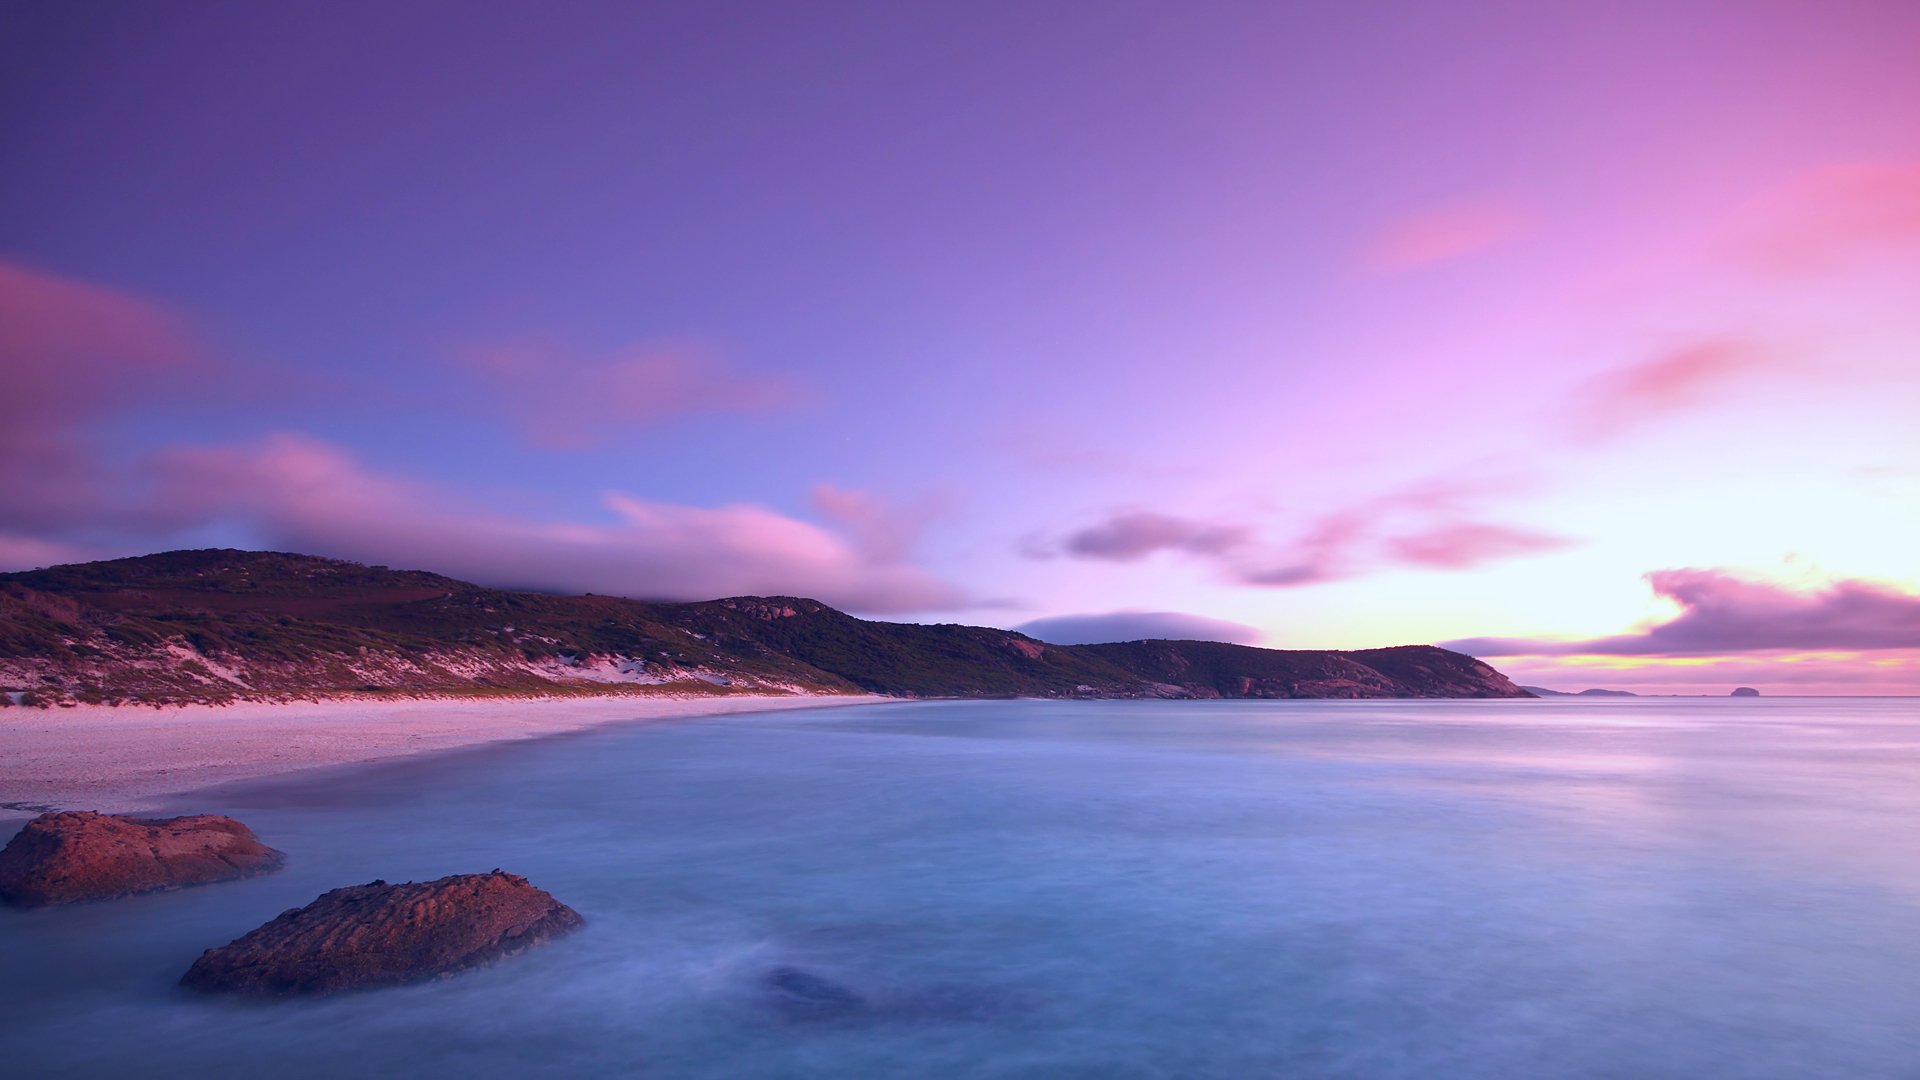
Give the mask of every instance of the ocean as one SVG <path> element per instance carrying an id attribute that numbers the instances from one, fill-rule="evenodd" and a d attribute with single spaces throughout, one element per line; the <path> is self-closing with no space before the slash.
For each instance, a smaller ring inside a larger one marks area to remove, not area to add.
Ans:
<path id="1" fill-rule="evenodd" d="M 1920 700 L 1763 698 L 1474 701 L 910 702 L 634 725 L 200 793 L 177 811 L 232 813 L 289 856 L 284 871 L 257 879 L 101 904 L 0 915 L 0 1070 L 10 1077 L 1183 1077 L 1912 1077 L 1920 1075 Z M 584 931 L 490 967 L 434 982 L 323 999 L 258 1002 L 199 997 L 174 985 L 196 956 L 335 886 L 496 869 L 523 874 L 586 916 Z"/>

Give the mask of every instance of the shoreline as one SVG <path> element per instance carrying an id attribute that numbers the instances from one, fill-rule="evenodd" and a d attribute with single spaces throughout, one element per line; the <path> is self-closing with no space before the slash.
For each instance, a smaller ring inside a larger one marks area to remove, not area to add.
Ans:
<path id="1" fill-rule="evenodd" d="M 192 791 L 314 769 L 376 763 L 444 751 L 576 732 L 609 724 L 898 701 L 878 695 L 741 695 L 621 695 L 555 698 L 348 700 L 179 705 L 82 705 L 46 709 L 8 708 L 0 716 L 0 822 L 23 821 L 49 808 L 144 814 Z"/>

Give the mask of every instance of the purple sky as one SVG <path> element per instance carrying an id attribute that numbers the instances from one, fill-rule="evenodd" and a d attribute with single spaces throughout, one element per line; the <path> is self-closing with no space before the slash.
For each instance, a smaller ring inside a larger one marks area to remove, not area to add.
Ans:
<path id="1" fill-rule="evenodd" d="M 0 11 L 0 557 L 7 568 L 203 544 L 278 547 L 437 570 L 494 584 L 684 598 L 746 592 L 805 593 L 867 615 L 1048 627 L 1059 636 L 1199 632 L 1291 648 L 1462 641 L 1526 682 L 1715 691 L 1736 682 L 1776 689 L 1920 692 L 1920 302 L 1920 7 L 1907 2 L 1211 4 L 92 3 L 13 2 Z"/>

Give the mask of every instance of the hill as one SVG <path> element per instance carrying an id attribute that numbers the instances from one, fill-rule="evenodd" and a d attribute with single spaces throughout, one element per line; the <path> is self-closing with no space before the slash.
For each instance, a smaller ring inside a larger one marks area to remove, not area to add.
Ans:
<path id="1" fill-rule="evenodd" d="M 487 588 L 425 572 L 395 570 L 297 554 L 211 548 L 0 575 L 0 703 L 165 702 L 384 694 L 583 694 L 663 689 L 968 697 L 1528 697 L 1527 693 L 1478 660 L 1427 645 L 1349 652 L 1268 650 L 1209 642 L 1151 641 L 1058 647 L 1007 630 L 959 625 L 895 624 L 858 619 L 813 600 L 788 597 L 740 597 L 695 603 L 659 603 L 600 596 L 558 596 Z"/>

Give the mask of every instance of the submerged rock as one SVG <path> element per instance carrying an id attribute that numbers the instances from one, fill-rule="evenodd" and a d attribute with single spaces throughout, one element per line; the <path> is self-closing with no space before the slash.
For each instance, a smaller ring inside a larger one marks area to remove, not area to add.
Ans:
<path id="1" fill-rule="evenodd" d="M 273 870 L 281 864 L 282 854 L 262 844 L 246 826 L 228 817 L 203 815 L 148 820 L 83 811 L 45 813 L 31 820 L 0 852 L 0 898 L 25 908 L 118 897 L 244 877 Z"/>
<path id="2" fill-rule="evenodd" d="M 757 983 L 757 1003 L 762 1010 L 785 1023 L 833 1023 L 837 1022 L 927 1024 L 977 1022 L 998 1019 L 1018 1010 L 1016 1002 L 988 988 L 955 986 L 865 988 L 859 992 L 841 983 L 795 966 L 782 965 L 766 970 Z"/>
<path id="3" fill-rule="evenodd" d="M 862 1012 L 867 1006 L 866 1000 L 859 994 L 839 984 L 801 969 L 788 966 L 779 966 L 768 971 L 760 982 L 766 1003 L 785 1020 L 807 1021 L 845 1018 Z"/>
<path id="4" fill-rule="evenodd" d="M 303 908 L 292 909 L 231 943 L 205 952 L 182 978 L 182 985 L 201 991 L 274 995 L 320 993 L 401 983 L 450 974 L 514 954 L 580 927 L 585 922 L 578 913 L 518 876 L 496 870 L 488 874 L 453 875 L 429 882 L 390 884 L 383 881 L 331 890 Z"/>

